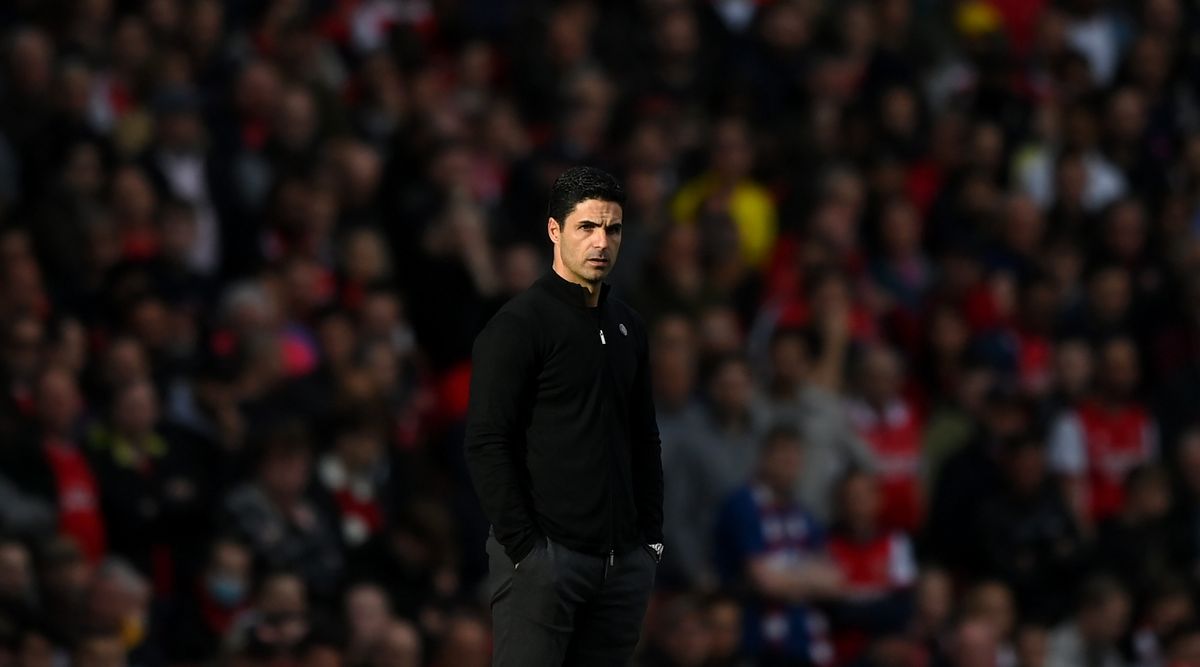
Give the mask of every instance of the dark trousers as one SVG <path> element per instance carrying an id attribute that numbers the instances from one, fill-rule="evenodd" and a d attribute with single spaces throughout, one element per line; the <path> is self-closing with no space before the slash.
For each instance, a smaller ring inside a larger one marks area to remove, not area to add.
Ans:
<path id="1" fill-rule="evenodd" d="M 623 667 L 628 665 L 638 642 L 657 567 L 655 559 L 645 548 L 638 547 L 614 557 L 611 566 L 608 558 L 580 553 L 548 540 L 541 542 L 515 566 L 492 535 L 487 542 L 489 561 L 489 588 L 493 619 L 494 644 L 493 667 Z"/>

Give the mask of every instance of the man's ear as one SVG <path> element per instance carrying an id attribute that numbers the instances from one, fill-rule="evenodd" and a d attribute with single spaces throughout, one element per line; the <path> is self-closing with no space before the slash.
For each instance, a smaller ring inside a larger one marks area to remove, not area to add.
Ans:
<path id="1" fill-rule="evenodd" d="M 550 217 L 548 218 L 547 227 L 548 235 L 552 242 L 556 244 L 559 242 L 559 237 L 561 232 L 561 228 L 558 222 L 554 218 Z"/>

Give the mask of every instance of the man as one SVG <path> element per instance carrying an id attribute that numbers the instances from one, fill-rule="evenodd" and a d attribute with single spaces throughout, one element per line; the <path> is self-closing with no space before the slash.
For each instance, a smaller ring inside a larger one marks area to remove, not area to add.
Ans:
<path id="1" fill-rule="evenodd" d="M 318 596 L 330 596 L 337 590 L 344 566 L 344 556 L 338 536 L 337 524 L 309 490 L 312 465 L 312 445 L 302 422 L 290 421 L 276 424 L 263 436 L 256 466 L 256 477 L 230 490 L 224 501 L 220 520 L 226 529 L 249 546 L 256 560 L 274 568 L 293 569 Z"/>
<path id="2" fill-rule="evenodd" d="M 471 476 L 493 530 L 487 544 L 497 666 L 626 665 L 636 645 L 661 552 L 663 483 L 659 439 L 651 394 L 646 329 L 640 317 L 626 304 L 610 296 L 605 278 L 617 259 L 621 240 L 623 191 L 613 177 L 596 168 L 567 169 L 556 181 L 551 191 L 547 231 L 553 246 L 553 267 L 528 290 L 509 301 L 490 321 L 475 341 L 465 450 Z"/>
<path id="3" fill-rule="evenodd" d="M 983 502 L 969 525 L 975 527 L 973 532 L 961 523 L 957 526 L 960 541 L 977 543 L 978 558 L 972 568 L 1003 579 L 1013 590 L 1024 614 L 1067 614 L 1070 610 L 1070 590 L 1085 554 L 1077 523 L 1059 487 L 1053 483 L 1048 470 L 1046 447 L 1038 433 L 1014 435 L 1005 440 L 997 458 L 1003 472 L 1004 485 Z"/>
<path id="4" fill-rule="evenodd" d="M 878 466 L 884 501 L 882 521 L 884 527 L 916 533 L 923 521 L 924 509 L 921 494 L 921 445 L 924 432 L 924 422 L 914 405 L 902 393 L 904 377 L 900 359 L 895 350 L 881 344 L 864 349 L 857 371 L 858 387 L 847 408 L 850 420 L 862 439 L 868 443 Z"/>
<path id="5" fill-rule="evenodd" d="M 1079 604 L 1074 618 L 1069 619 L 1049 635 L 1047 667 L 1072 667 L 1076 665 L 1093 665 L 1101 667 L 1122 667 L 1128 663 L 1122 658 L 1119 643 L 1129 630 L 1131 603 L 1129 594 L 1116 579 L 1103 575 L 1096 575 L 1083 583 L 1079 595 Z"/>
<path id="6" fill-rule="evenodd" d="M 854 429 L 841 396 L 841 385 L 847 348 L 851 342 L 847 309 L 839 308 L 840 313 L 827 317 L 821 322 L 818 335 L 810 335 L 803 329 L 787 327 L 776 330 L 769 344 L 770 373 L 766 389 L 766 403 L 773 422 L 795 423 L 809 449 L 804 453 L 804 464 L 796 491 L 806 508 L 822 521 L 830 520 L 830 506 L 836 481 L 853 468 L 872 470 L 875 465 L 875 457 L 869 446 Z"/>
<path id="7" fill-rule="evenodd" d="M 712 535 L 722 503 L 752 475 L 755 469 L 759 444 L 768 425 L 766 414 L 754 400 L 753 380 L 747 361 L 739 355 L 728 355 L 716 361 L 709 373 L 706 401 L 696 422 L 688 434 L 676 434 L 676 442 L 665 441 L 664 467 L 672 471 L 671 483 L 664 499 L 664 515 L 668 519 L 666 533 L 673 548 L 672 557 L 665 563 L 664 574 L 679 575 L 689 588 L 711 588 L 715 583 Z"/>
<path id="8" fill-rule="evenodd" d="M 716 562 L 725 586 L 746 590 L 746 605 L 743 619 L 744 647 L 760 666 L 830 665 L 834 656 L 827 635 L 827 622 L 813 603 L 836 600 L 844 591 L 844 579 L 828 555 L 825 529 L 797 499 L 795 488 L 802 469 L 804 442 L 795 427 L 786 424 L 773 427 L 764 439 L 759 452 L 757 474 L 725 501 L 716 524 Z"/>
<path id="9" fill-rule="evenodd" d="M 1084 400 L 1076 407 L 1059 415 L 1051 433 L 1049 456 L 1051 468 L 1061 476 L 1067 497 L 1083 525 L 1090 528 L 1119 513 L 1125 503 L 1124 482 L 1127 475 L 1137 466 L 1157 459 L 1159 450 L 1157 424 L 1148 407 L 1138 396 L 1141 374 L 1138 348 L 1134 339 L 1118 335 L 1099 345 L 1099 389 L 1093 398 Z"/>

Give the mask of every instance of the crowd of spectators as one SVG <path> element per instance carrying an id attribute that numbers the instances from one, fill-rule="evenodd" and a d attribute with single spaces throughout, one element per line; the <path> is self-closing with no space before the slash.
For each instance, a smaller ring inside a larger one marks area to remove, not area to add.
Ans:
<path id="1" fill-rule="evenodd" d="M 616 173 L 629 194 L 614 289 L 647 318 L 666 479 L 666 549 L 638 660 L 647 667 L 768 665 L 1062 667 L 1200 665 L 1200 77 L 1200 7 L 1181 0 L 5 0 L 0 14 L 0 666 L 156 667 L 212 664 L 374 667 L 472 667 L 490 662 L 483 518 L 466 473 L 461 444 L 473 338 L 493 311 L 547 270 L 546 191 L 564 167 L 591 163 Z"/>

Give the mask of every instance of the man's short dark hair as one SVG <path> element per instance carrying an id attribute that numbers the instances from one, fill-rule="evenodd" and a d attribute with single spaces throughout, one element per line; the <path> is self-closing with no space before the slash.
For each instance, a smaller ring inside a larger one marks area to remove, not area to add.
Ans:
<path id="1" fill-rule="evenodd" d="M 625 192 L 614 176 L 598 168 L 586 166 L 568 168 L 557 178 L 552 187 L 549 199 L 548 215 L 561 225 L 580 202 L 590 199 L 616 203 L 623 206 L 625 202 Z"/>

